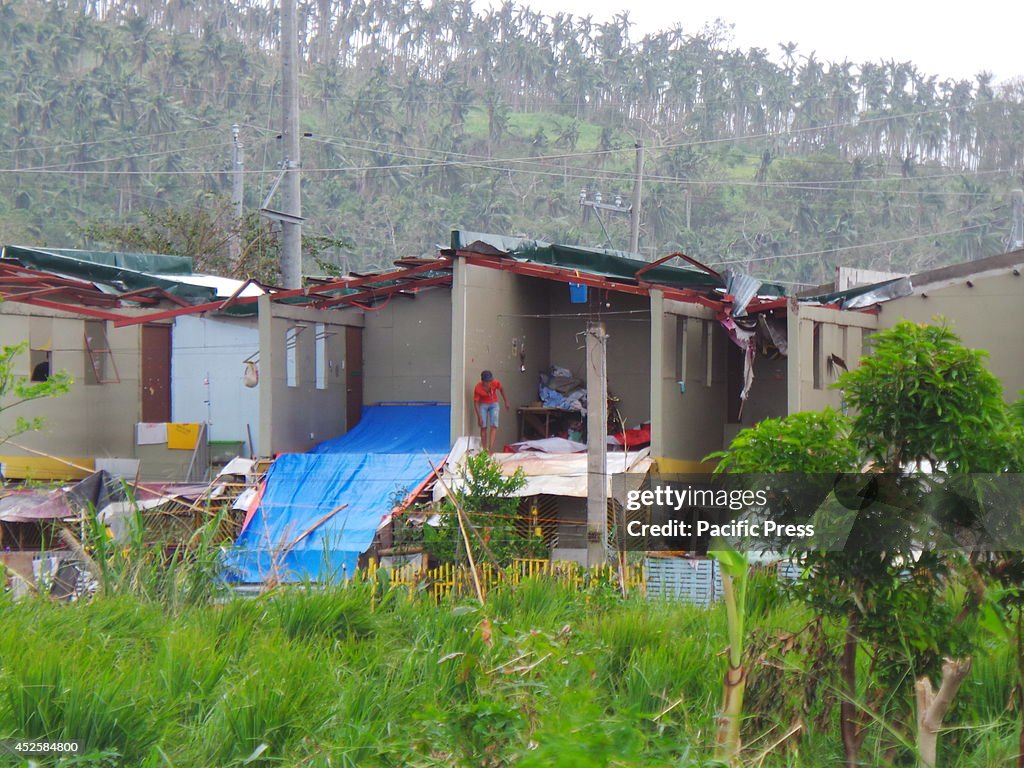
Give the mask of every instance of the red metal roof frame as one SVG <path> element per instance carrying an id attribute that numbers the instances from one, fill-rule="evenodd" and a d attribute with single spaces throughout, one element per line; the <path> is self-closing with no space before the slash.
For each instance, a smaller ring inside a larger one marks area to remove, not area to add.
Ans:
<path id="1" fill-rule="evenodd" d="M 667 262 L 674 258 L 680 258 L 701 270 L 719 279 L 722 279 L 722 275 L 710 267 L 695 259 L 681 252 L 675 252 L 648 264 L 641 268 L 634 274 L 638 281 L 640 276 L 650 270 Z"/>
<path id="2" fill-rule="evenodd" d="M 778 309 L 788 309 L 788 297 L 775 298 L 758 301 L 757 297 L 747 306 L 746 314 L 750 315 L 772 311 Z M 830 305 L 837 309 L 838 305 Z"/>
<path id="3" fill-rule="evenodd" d="M 121 300 L 126 300 L 136 303 L 151 305 L 158 304 L 161 299 L 165 299 L 182 307 L 189 306 L 188 302 L 180 297 L 170 293 L 159 287 L 149 287 L 118 294 L 117 298 Z"/>
<path id="4" fill-rule="evenodd" d="M 100 291 L 93 283 L 30 269 L 10 261 L 0 261 L 0 296 L 13 300 L 31 295 L 41 295 L 47 293 L 65 292 L 85 302 L 96 305 L 117 306 L 117 298 Z M 29 290 L 19 290 L 24 287 Z"/>
<path id="5" fill-rule="evenodd" d="M 67 287 L 63 286 L 54 286 L 33 290 L 23 291 L 12 294 L 5 294 L 2 288 L 0 288 L 0 296 L 8 300 L 14 300 L 24 302 L 28 299 L 43 296 L 50 295 L 67 291 Z"/>
<path id="6" fill-rule="evenodd" d="M 423 288 L 451 283 L 453 277 L 449 274 L 442 276 L 422 279 L 416 278 L 404 283 L 398 283 L 380 288 L 372 288 L 352 294 L 314 302 L 312 306 L 317 309 L 322 309 L 343 304 L 352 304 L 369 300 L 387 298 L 397 293 L 416 292 Z"/>
<path id="7" fill-rule="evenodd" d="M 639 295 L 649 295 L 651 289 L 660 290 L 666 299 L 701 305 L 723 316 L 731 311 L 732 297 L 725 294 L 718 298 L 691 288 L 681 288 L 640 279 L 641 275 L 673 258 L 681 258 L 696 267 L 721 280 L 721 275 L 710 267 L 680 252 L 676 252 L 644 266 L 635 273 L 636 285 L 611 278 L 579 271 L 575 269 L 523 261 L 499 254 L 482 254 L 476 251 L 456 250 L 444 252 L 461 258 L 467 263 L 542 279 L 581 284 L 606 290 Z M 787 311 L 790 297 L 755 297 L 745 310 L 747 315 L 779 310 Z M 878 314 L 881 310 L 877 306 L 852 311 L 873 314 Z M 819 306 L 839 311 L 843 309 L 837 303 Z"/>
<path id="8" fill-rule="evenodd" d="M 285 299 L 313 296 L 386 282 L 403 281 L 428 272 L 451 268 L 451 260 L 447 258 L 440 258 L 418 266 L 354 278 L 340 278 L 317 285 L 294 289 L 269 289 L 267 294 L 273 302 Z M 143 317 L 123 317 L 115 321 L 115 327 L 120 327 L 171 318 L 183 315 L 198 314 L 210 311 L 221 311 L 229 307 L 257 303 L 261 296 L 239 296 L 243 285 L 230 298 L 153 313 L 149 313 Z M 411 284 L 421 284 L 426 281 L 411 281 L 392 286 L 386 286 L 376 290 L 378 294 L 386 288 L 391 288 L 390 292 L 409 289 Z M 316 306 L 316 302 L 310 301 L 307 305 Z M 355 297 L 361 294 L 350 294 Z"/>
<path id="9" fill-rule="evenodd" d="M 22 303 L 54 309 L 104 320 L 108 320 L 116 322 L 134 318 L 116 313 L 106 311 L 87 306 L 76 305 L 36 298 L 28 298 Z M 16 296 L 6 300 L 17 302 L 20 301 Z M 141 319 L 145 321 L 146 317 Z"/>
<path id="10" fill-rule="evenodd" d="M 719 299 L 693 289 L 675 287 L 638 279 L 643 273 L 673 258 L 678 257 L 717 277 L 721 277 L 717 272 L 696 260 L 677 252 L 649 264 L 637 271 L 637 286 L 601 276 L 590 274 L 573 269 L 523 261 L 497 255 L 487 255 L 469 251 L 459 250 L 452 252 L 467 263 L 542 279 L 582 284 L 597 288 L 637 295 L 649 295 L 651 289 L 661 290 L 665 298 L 703 306 L 720 314 L 727 313 L 732 303 L 731 297 L 723 294 Z M 760 298 L 756 296 L 747 307 L 746 315 L 779 310 L 787 311 L 789 298 L 785 297 Z M 874 307 L 857 311 L 878 314 L 878 308 Z M 837 304 L 819 305 L 836 310 L 843 309 Z"/>
<path id="11" fill-rule="evenodd" d="M 119 297 L 101 292 L 93 283 L 31 269 L 12 261 L 0 261 L 0 298 L 9 302 L 23 303 L 106 320 L 122 319 L 123 315 L 95 308 L 119 306 Z M 63 295 L 72 301 L 57 301 L 48 297 Z"/>
<path id="12" fill-rule="evenodd" d="M 747 307 L 746 314 L 749 316 L 781 309 L 788 310 L 789 303 L 794 297 L 780 297 L 767 299 L 755 300 Z M 802 306 L 809 306 L 839 311 L 856 312 L 877 315 L 881 313 L 881 309 L 877 304 L 862 308 L 845 309 L 838 303 L 816 304 L 809 304 L 798 302 Z"/>
<path id="13" fill-rule="evenodd" d="M 104 293 L 92 282 L 32 269 L 10 261 L 0 262 L 0 297 L 13 301 L 27 302 L 31 298 L 65 292 L 84 304 L 97 306 L 116 307 L 123 301 L 146 305 L 154 305 L 165 299 L 182 306 L 188 306 L 187 302 L 159 287 L 149 287 L 117 294 Z M 42 286 L 38 289 L 12 292 L 8 288 Z M 67 304 L 66 309 L 70 312 L 77 311 L 78 305 Z"/>

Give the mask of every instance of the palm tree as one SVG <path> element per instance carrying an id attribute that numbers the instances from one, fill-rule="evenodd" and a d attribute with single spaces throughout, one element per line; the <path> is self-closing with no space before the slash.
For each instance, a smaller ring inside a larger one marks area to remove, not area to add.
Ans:
<path id="1" fill-rule="evenodd" d="M 488 142 L 487 146 L 488 156 L 492 155 L 492 143 L 500 142 L 508 127 L 511 111 L 498 92 L 494 89 L 489 89 L 484 96 L 484 103 L 488 120 Z"/>

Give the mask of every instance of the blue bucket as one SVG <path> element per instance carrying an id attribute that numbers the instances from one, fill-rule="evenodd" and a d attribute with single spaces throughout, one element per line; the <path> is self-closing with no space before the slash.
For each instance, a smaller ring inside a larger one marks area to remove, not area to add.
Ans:
<path id="1" fill-rule="evenodd" d="M 584 284 L 573 283 L 569 282 L 570 296 L 570 302 L 577 304 L 587 302 L 587 286 Z"/>

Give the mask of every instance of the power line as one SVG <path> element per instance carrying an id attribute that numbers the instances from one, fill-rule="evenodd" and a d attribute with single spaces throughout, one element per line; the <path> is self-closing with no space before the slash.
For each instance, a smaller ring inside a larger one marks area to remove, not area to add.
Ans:
<path id="1" fill-rule="evenodd" d="M 978 224 L 937 232 L 930 232 L 898 238 L 855 245 L 843 246 L 821 250 L 801 253 L 724 260 L 710 261 L 708 265 L 722 265 L 801 258 L 805 257 L 827 255 L 834 253 L 895 244 L 932 237 L 937 237 L 956 234 L 990 226 L 989 224 Z"/>
<path id="2" fill-rule="evenodd" d="M 378 169 L 425 168 L 435 164 L 446 166 L 471 167 L 486 169 L 496 165 L 511 164 L 520 165 L 542 163 L 546 161 L 583 158 L 620 153 L 633 153 L 635 148 L 623 148 L 551 154 L 516 158 L 498 158 L 359 139 L 352 137 L 328 137 L 317 135 L 312 140 L 362 151 L 373 151 L 359 145 L 366 144 L 382 147 L 387 154 L 422 161 L 416 164 L 396 164 L 365 166 L 350 169 L 359 171 Z M 653 175 L 646 178 L 650 181 L 664 183 L 682 183 L 690 185 L 713 185 L 726 184 L 740 186 L 805 189 L 812 191 L 840 191 L 821 186 L 827 184 L 843 185 L 858 184 L 870 184 L 900 180 L 906 182 L 948 178 L 960 176 L 978 176 L 986 174 L 1015 174 L 1018 169 L 995 169 L 986 171 L 953 171 L 928 175 L 871 177 L 856 179 L 847 178 L 814 180 L 761 182 L 735 179 L 681 179 L 676 176 Z M 582 169 L 575 167 L 570 169 L 574 178 L 633 180 L 633 174 L 628 171 Z M 444 159 L 435 161 L 399 152 L 395 148 L 443 155 Z M 547 172 L 546 175 L 564 176 L 567 170 L 563 168 Z M 987 193 L 943 193 L 964 196 L 986 196 Z M 332 172 L 348 169 L 307 169 L 310 172 Z M 820 161 L 826 164 L 851 165 L 840 161 Z M 530 173 L 542 173 L 538 171 L 516 171 Z M 467 158 L 453 161 L 451 157 Z M 657 148 L 664 149 L 670 144 Z M 897 190 L 900 195 L 906 192 Z"/>
<path id="3" fill-rule="evenodd" d="M 427 168 L 438 166 L 449 167 L 471 167 L 489 169 L 496 165 L 528 165 L 560 160 L 590 158 L 635 152 L 633 147 L 573 151 L 519 158 L 512 157 L 498 158 L 365 140 L 352 137 L 313 137 L 322 142 L 370 152 L 360 144 L 380 145 L 389 154 L 416 160 L 421 158 L 400 153 L 398 149 L 441 155 L 446 159 L 409 164 L 372 165 L 350 168 L 304 169 L 314 173 Z M 774 133 L 750 134 L 744 136 L 668 143 L 655 148 L 663 151 L 714 144 L 738 142 L 805 132 L 813 132 L 851 125 L 862 125 L 877 121 L 888 121 L 901 116 L 885 116 Z M 890 178 L 808 180 L 797 182 L 763 182 L 731 180 L 724 181 L 693 179 L 682 180 L 675 177 L 654 175 L 647 177 L 651 182 L 697 184 L 732 184 L 738 186 L 750 186 L 796 188 L 798 184 L 813 190 L 814 185 L 833 184 L 874 183 Z M 573 168 L 574 177 L 585 178 L 577 174 L 588 173 L 590 179 L 614 179 L 631 180 L 633 175 L 627 171 L 582 169 Z M 180 150 L 167 150 L 166 152 L 131 155 L 118 158 L 77 161 L 81 163 L 113 162 L 117 160 L 143 158 Z M 41 151 L 66 146 L 86 146 L 120 139 L 112 139 L 48 147 L 35 147 L 30 151 Z M 205 127 L 153 134 L 149 138 L 212 129 Z M 949 173 L 929 176 L 910 177 L 916 180 L 948 177 Z M 902 117 L 946 111 L 941 109 L 906 114 Z M 564 175 L 567 170 L 563 168 L 546 175 Z M 29 151 L 28 148 L 1 150 L 7 152 Z M 42 169 L 30 167 L 16 170 L 27 172 Z M 250 126 L 258 130 L 271 132 L 261 127 Z M 452 161 L 452 156 L 466 159 Z M 996 171 L 1000 173 L 1012 173 L 1016 171 Z M 961 171 L 952 175 L 964 175 Z"/>
<path id="4" fill-rule="evenodd" d="M 66 161 L 49 165 L 34 166 L 18 169 L 9 169 L 13 171 L 36 172 L 57 169 L 67 170 L 73 173 L 81 172 L 86 169 L 67 169 L 69 165 L 76 166 L 144 159 L 169 155 L 189 151 L 195 151 L 207 149 L 213 150 L 220 149 L 224 146 L 230 146 L 230 143 L 186 148 L 179 147 L 158 151 L 117 156 L 110 158 L 103 158 Z"/>
<path id="5" fill-rule="evenodd" d="M 69 142 L 51 145 L 42 145 L 24 146 L 16 148 L 0 149 L 0 154 L 5 154 L 36 151 L 60 150 L 70 148 L 77 148 L 117 142 L 123 144 L 126 140 L 125 135 L 82 142 Z M 139 135 L 132 135 L 131 140 L 153 139 L 167 136 L 180 135 L 204 131 L 222 130 L 217 126 L 203 126 L 194 128 L 179 129 L 151 134 Z"/>
<path id="6" fill-rule="evenodd" d="M 649 183 L 687 187 L 710 187 L 796 190 L 918 197 L 927 191 L 898 189 L 872 189 L 868 187 L 889 182 L 922 182 L 963 177 L 968 178 L 1017 174 L 1018 170 L 996 169 L 994 170 L 946 173 L 905 178 L 890 177 L 855 180 L 861 187 L 821 186 L 825 184 L 846 185 L 855 181 L 842 179 L 792 182 L 760 182 L 729 178 L 682 179 L 677 177 L 647 176 Z M 585 169 L 512 167 L 539 163 L 543 158 L 506 159 L 483 161 L 438 160 L 408 163 L 391 163 L 380 165 L 353 165 L 345 167 L 303 168 L 305 174 L 359 174 L 368 171 L 410 171 L 458 167 L 508 175 L 514 174 L 539 177 L 562 178 L 568 177 L 580 181 L 628 184 L 631 180 L 629 174 Z M 180 147 L 163 151 L 43 166 L 16 168 L 0 168 L 0 174 L 20 174 L 82 176 L 137 176 L 152 177 L 167 176 L 188 177 L 217 175 L 226 172 L 225 168 L 199 169 L 149 169 L 143 170 L 68 168 L 69 164 L 74 166 L 159 157 L 186 151 Z M 992 192 L 977 192 L 934 190 L 934 194 L 944 197 L 982 199 L 991 197 Z M 266 167 L 242 170 L 244 175 L 266 175 Z M 216 144 L 199 148 L 213 150 L 222 148 L 228 144 Z"/>

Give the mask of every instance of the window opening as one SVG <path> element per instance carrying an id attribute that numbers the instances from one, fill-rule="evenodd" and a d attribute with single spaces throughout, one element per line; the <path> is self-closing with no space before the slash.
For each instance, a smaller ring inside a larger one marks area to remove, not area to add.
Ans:
<path id="1" fill-rule="evenodd" d="M 85 385 L 92 385 L 120 383 L 119 375 L 108 340 L 105 321 L 85 321 L 84 340 L 86 361 L 85 368 Z"/>

